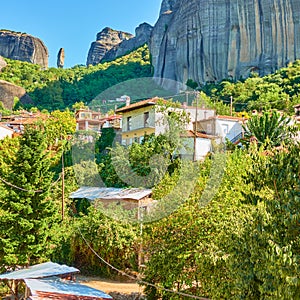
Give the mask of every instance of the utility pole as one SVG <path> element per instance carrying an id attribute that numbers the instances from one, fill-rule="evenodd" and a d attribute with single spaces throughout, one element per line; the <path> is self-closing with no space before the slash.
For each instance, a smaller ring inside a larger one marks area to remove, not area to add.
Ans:
<path id="1" fill-rule="evenodd" d="M 197 146 L 197 129 L 198 125 L 197 127 L 198 117 L 198 94 L 200 93 L 196 92 L 195 91 L 196 105 L 196 109 L 195 120 L 194 137 L 194 150 L 193 161 L 195 162 L 197 159 L 197 152 L 196 154 Z"/>
<path id="2" fill-rule="evenodd" d="M 185 92 L 186 100 L 185 99 L 186 102 L 187 107 L 188 105 L 188 91 Z"/>
<path id="3" fill-rule="evenodd" d="M 65 176 L 64 171 L 64 152 L 63 150 L 62 157 L 62 208 L 61 206 L 62 210 L 62 222 L 64 219 L 64 204 L 65 200 L 64 197 L 65 185 L 64 178 L 65 180 L 64 176 L 65 178 L 64 174 Z"/>
<path id="4" fill-rule="evenodd" d="M 140 272 L 143 260 L 143 240 L 142 242 L 143 236 L 142 237 L 143 231 L 143 216 L 142 207 L 141 209 L 140 204 L 138 204 L 138 220 L 140 223 L 140 241 L 138 253 L 138 268 Z"/>

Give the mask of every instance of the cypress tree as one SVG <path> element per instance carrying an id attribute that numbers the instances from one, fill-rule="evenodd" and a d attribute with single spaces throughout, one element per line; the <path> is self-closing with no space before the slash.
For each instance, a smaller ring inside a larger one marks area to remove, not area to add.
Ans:
<path id="1" fill-rule="evenodd" d="M 28 265 L 47 258 L 52 248 L 51 241 L 53 237 L 54 228 L 57 220 L 57 211 L 55 203 L 50 196 L 50 191 L 53 175 L 50 170 L 51 164 L 51 159 L 47 148 L 47 144 L 45 134 L 41 131 L 37 129 L 27 128 L 20 141 L 20 147 L 15 160 L 11 167 L 11 172 L 8 176 L 7 180 L 16 186 L 8 186 L 5 198 L 0 196 L 0 266 L 3 268 L 8 266 L 13 267 L 17 265 Z"/>

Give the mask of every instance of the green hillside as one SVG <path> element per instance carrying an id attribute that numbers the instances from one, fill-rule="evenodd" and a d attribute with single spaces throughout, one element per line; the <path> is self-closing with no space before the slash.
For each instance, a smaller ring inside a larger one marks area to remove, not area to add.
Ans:
<path id="1" fill-rule="evenodd" d="M 75 102 L 83 101 L 84 103 L 88 103 L 100 93 L 110 87 L 119 83 L 130 79 L 151 76 L 150 53 L 146 45 L 134 51 L 113 61 L 87 67 L 80 65 L 67 69 L 50 68 L 46 70 L 42 70 L 40 66 L 15 60 L 5 59 L 9 66 L 4 68 L 0 74 L 0 79 L 5 80 L 25 88 L 28 93 L 34 101 L 34 105 L 41 109 L 53 110 L 58 109 L 63 109 L 67 107 L 71 107 Z"/>
<path id="2" fill-rule="evenodd" d="M 43 71 L 40 66 L 15 60 L 5 59 L 8 64 L 0 73 L 0 78 L 20 86 L 24 87 L 34 102 L 33 106 L 51 111 L 58 109 L 62 110 L 80 101 L 98 108 L 105 112 L 115 108 L 116 102 L 108 101 L 103 104 L 103 99 L 114 99 L 124 94 L 129 94 L 133 102 L 139 99 L 155 96 L 171 98 L 177 101 L 192 104 L 195 95 L 191 93 L 178 95 L 170 91 L 164 91 L 151 80 L 145 80 L 135 81 L 135 87 L 128 80 L 147 77 L 151 78 L 153 69 L 150 60 L 149 48 L 145 45 L 140 48 L 111 62 L 106 62 L 93 66 L 78 65 L 68 69 L 49 68 Z M 284 110 L 289 113 L 293 113 L 293 106 L 300 102 L 299 96 L 300 86 L 300 62 L 297 61 L 263 78 L 254 73 L 249 78 L 236 81 L 224 80 L 220 82 L 209 83 L 199 86 L 191 78 L 187 82 L 192 90 L 196 89 L 204 92 L 206 95 L 202 94 L 202 99 L 211 107 L 216 108 L 218 113 L 228 114 L 231 99 L 232 98 L 234 111 L 245 111 L 275 109 Z"/>

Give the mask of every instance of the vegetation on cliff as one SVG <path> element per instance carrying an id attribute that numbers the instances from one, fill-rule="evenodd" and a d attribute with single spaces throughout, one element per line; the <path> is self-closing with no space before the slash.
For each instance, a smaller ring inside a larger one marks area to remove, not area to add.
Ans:
<path id="1" fill-rule="evenodd" d="M 134 51 L 111 62 L 107 62 L 93 66 L 88 67 L 79 65 L 69 69 L 53 68 L 42 70 L 40 66 L 15 60 L 5 59 L 8 65 L 4 68 L 0 74 L 0 79 L 8 81 L 20 86 L 24 87 L 34 102 L 34 105 L 40 109 L 46 109 L 50 111 L 57 109 L 63 110 L 68 107 L 71 108 L 74 103 L 81 101 L 88 103 L 94 99 L 101 92 L 114 85 L 127 80 L 135 78 L 151 76 L 150 54 L 146 45 Z"/>

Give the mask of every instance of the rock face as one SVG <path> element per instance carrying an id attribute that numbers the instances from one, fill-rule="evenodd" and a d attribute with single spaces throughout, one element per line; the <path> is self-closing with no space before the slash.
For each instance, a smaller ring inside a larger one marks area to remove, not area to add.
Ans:
<path id="1" fill-rule="evenodd" d="M 7 58 L 24 61 L 40 65 L 44 68 L 48 68 L 48 51 L 46 47 L 43 42 L 39 39 L 30 35 L 24 33 L 20 33 L 4 30 L 0 30 L 0 55 Z"/>
<path id="2" fill-rule="evenodd" d="M 252 70 L 262 75 L 273 72 L 279 68 L 285 66 L 290 62 L 300 58 L 300 0 L 188 0 L 163 0 L 159 19 L 154 27 L 150 43 L 150 48 L 155 77 L 172 79 L 185 84 L 189 78 L 199 83 L 221 80 L 225 78 L 239 79 L 248 77 Z"/>
<path id="3" fill-rule="evenodd" d="M 64 48 L 60 48 L 59 53 L 58 51 L 57 62 L 57 68 L 62 68 L 64 67 L 65 53 Z"/>
<path id="4" fill-rule="evenodd" d="M 3 57 L 0 56 L 0 72 L 5 66 L 6 68 L 7 64 L 3 58 Z"/>
<path id="5" fill-rule="evenodd" d="M 124 55 L 129 52 L 140 47 L 141 46 L 150 41 L 150 39 L 153 27 L 150 25 L 146 23 L 141 23 L 135 30 L 135 36 L 130 39 L 122 41 L 121 43 L 115 46 L 110 50 L 106 53 L 102 60 L 108 61 L 113 60 L 120 56 Z"/>
<path id="6" fill-rule="evenodd" d="M 97 34 L 96 41 L 92 43 L 88 53 L 87 61 L 87 65 L 95 65 L 101 62 L 102 59 L 108 51 L 125 40 L 132 38 L 134 36 L 129 33 L 114 30 L 108 27 L 107 27 Z"/>
<path id="7" fill-rule="evenodd" d="M 14 99 L 15 97 L 19 98 L 20 102 L 24 104 L 32 104 L 33 102 L 29 95 L 26 92 L 24 88 L 15 85 L 9 82 L 2 80 L 0 80 L 0 100 L 3 104 L 6 109 L 12 110 L 12 109 L 14 105 Z"/>

